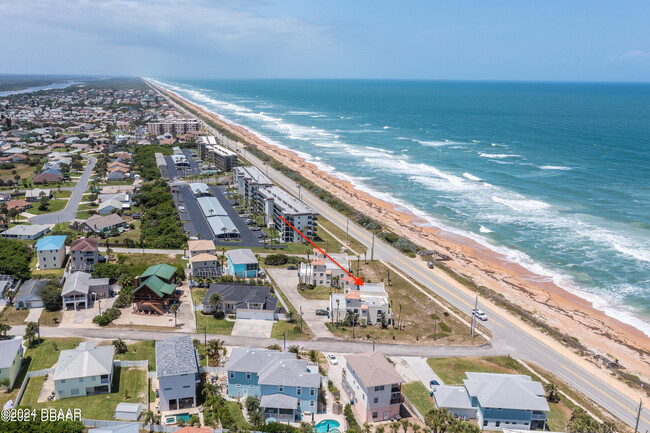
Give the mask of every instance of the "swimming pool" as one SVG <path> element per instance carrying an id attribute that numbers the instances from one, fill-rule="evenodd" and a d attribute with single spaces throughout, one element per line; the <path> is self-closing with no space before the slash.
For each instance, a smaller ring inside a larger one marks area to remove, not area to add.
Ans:
<path id="1" fill-rule="evenodd" d="M 166 423 L 169 424 L 176 423 L 180 419 L 184 420 L 186 422 L 190 420 L 191 416 L 189 413 L 183 413 L 185 414 L 180 414 L 168 417 L 166 417 Z"/>
<path id="2" fill-rule="evenodd" d="M 337 429 L 340 425 L 339 421 L 333 420 L 323 420 L 318 423 L 314 426 L 314 430 L 319 433 L 323 433 L 332 432 L 333 429 Z"/>

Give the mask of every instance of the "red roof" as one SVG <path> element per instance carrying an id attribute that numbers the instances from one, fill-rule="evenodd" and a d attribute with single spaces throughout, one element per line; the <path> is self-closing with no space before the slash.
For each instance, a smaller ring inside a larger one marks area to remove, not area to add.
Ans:
<path id="1" fill-rule="evenodd" d="M 73 241 L 70 248 L 71 251 L 94 251 L 98 250 L 99 238 L 84 238 L 82 239 L 78 239 Z"/>

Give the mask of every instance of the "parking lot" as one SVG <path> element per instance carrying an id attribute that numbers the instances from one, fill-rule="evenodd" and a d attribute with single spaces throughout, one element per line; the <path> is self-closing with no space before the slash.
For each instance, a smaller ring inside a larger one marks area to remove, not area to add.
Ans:
<path id="1" fill-rule="evenodd" d="M 176 167 L 171 157 L 169 156 L 165 157 L 167 164 L 167 170 L 162 170 L 162 175 L 172 180 L 182 177 L 190 175 L 196 175 L 201 174 L 201 170 L 198 165 L 198 161 L 194 159 L 190 149 L 181 149 L 182 152 L 186 157 L 188 161 L 189 165 L 185 170 Z"/>
<path id="2" fill-rule="evenodd" d="M 212 232 L 205 217 L 202 212 L 196 199 L 188 186 L 183 186 L 173 187 L 179 191 L 172 194 L 174 199 L 182 221 L 184 221 L 183 228 L 189 237 L 200 237 L 200 239 L 210 239 L 214 240 L 216 246 L 235 246 L 244 248 L 259 247 L 264 245 L 262 240 L 257 237 L 260 232 L 253 232 L 246 222 L 231 205 L 229 200 L 224 195 L 225 191 L 225 187 L 219 186 L 210 186 L 214 196 L 221 204 L 237 229 L 240 241 L 237 242 L 217 239 Z"/>

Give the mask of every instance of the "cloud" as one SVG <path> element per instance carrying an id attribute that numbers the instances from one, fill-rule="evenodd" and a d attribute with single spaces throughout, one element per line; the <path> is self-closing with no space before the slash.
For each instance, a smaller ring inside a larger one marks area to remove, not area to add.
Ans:
<path id="1" fill-rule="evenodd" d="M 636 49 L 627 52 L 618 56 L 615 56 L 611 59 L 622 61 L 635 59 L 644 58 L 650 57 L 650 51 L 646 51 L 638 49 Z"/>
<path id="2" fill-rule="evenodd" d="M 198 0 L 24 0 L 20 1 L 0 0 L 0 39 L 10 41 L 27 55 L 33 50 L 41 50 L 45 55 L 54 57 L 65 51 L 67 58 L 74 58 L 74 50 L 79 49 L 79 57 L 90 54 L 88 50 L 101 51 L 113 56 L 123 50 L 137 56 L 138 51 L 143 57 L 166 56 L 170 62 L 181 61 L 192 55 L 212 58 L 260 55 L 261 62 L 277 54 L 297 58 L 314 49 L 328 50 L 333 46 L 328 27 L 289 16 L 274 16 L 258 12 L 266 4 L 253 0 L 232 1 Z"/>

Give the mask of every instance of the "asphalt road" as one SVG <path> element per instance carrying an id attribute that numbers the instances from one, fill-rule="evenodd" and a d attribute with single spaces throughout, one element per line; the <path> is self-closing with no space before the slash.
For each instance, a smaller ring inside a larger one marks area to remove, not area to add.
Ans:
<path id="1" fill-rule="evenodd" d="M 179 169 L 174 165 L 173 160 L 170 156 L 165 157 L 167 164 L 167 171 L 162 175 L 167 177 L 171 180 L 182 177 L 192 175 L 196 175 L 201 174 L 201 170 L 199 167 L 197 162 L 192 155 L 189 149 L 181 149 L 182 152 L 186 157 L 190 166 L 185 170 Z"/>
<path id="2" fill-rule="evenodd" d="M 85 156 L 89 161 L 85 168 L 83 173 L 76 185 L 70 189 L 72 193 L 65 208 L 60 211 L 35 216 L 29 219 L 29 222 L 35 224 L 53 224 L 70 221 L 76 217 L 77 210 L 82 198 L 82 196 L 88 187 L 88 183 L 97 160 L 92 156 Z"/>
<path id="3" fill-rule="evenodd" d="M 549 338 L 525 325 L 520 321 L 490 304 L 483 302 L 480 307 L 489 317 L 489 321 L 485 324 L 493 333 L 494 337 L 492 342 L 495 346 L 512 348 L 507 352 L 521 359 L 537 363 L 604 408 L 612 414 L 630 426 L 635 426 L 639 402 L 633 397 L 613 386 L 605 378 L 610 375 L 605 369 L 599 370 L 577 355 L 569 356 L 557 350 L 548 343 Z M 467 289 L 448 282 L 432 273 L 421 260 L 411 259 L 381 241 L 374 239 L 374 258 L 387 261 L 418 282 L 462 311 L 470 312 L 473 307 L 475 294 Z M 301 194 L 302 200 L 344 231 L 348 219 L 308 192 L 303 190 Z M 279 172 L 264 165 L 262 161 L 247 152 L 245 158 L 262 170 L 268 170 L 269 177 L 282 187 L 294 195 L 298 196 L 297 184 Z M 369 248 L 372 243 L 372 234 L 354 223 L 349 222 L 349 234 Z M 641 413 L 639 432 L 650 431 L 650 411 L 645 406 Z M 204 123 L 204 126 L 216 136 L 221 137 L 220 133 Z M 222 140 L 237 152 L 239 147 L 228 140 Z M 432 356 L 432 354 L 423 353 L 415 356 Z"/>

